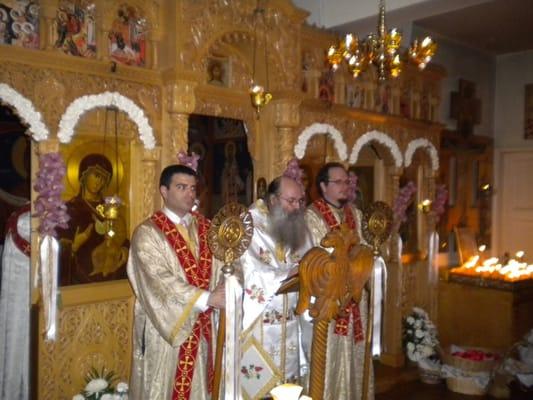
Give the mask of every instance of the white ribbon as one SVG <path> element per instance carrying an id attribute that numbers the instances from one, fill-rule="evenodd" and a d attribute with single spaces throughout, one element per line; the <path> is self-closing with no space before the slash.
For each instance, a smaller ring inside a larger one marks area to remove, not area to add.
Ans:
<path id="1" fill-rule="evenodd" d="M 439 237 L 438 233 L 434 231 L 429 234 L 428 253 L 428 281 L 431 292 L 430 297 L 430 310 L 434 318 L 437 311 L 437 296 L 436 296 L 438 284 L 438 273 L 439 269 L 437 259 L 438 255 Z"/>
<path id="2" fill-rule="evenodd" d="M 58 285 L 59 245 L 57 240 L 49 234 L 42 238 L 40 245 L 40 268 L 42 281 L 42 293 L 44 310 L 45 332 L 45 340 L 55 341 L 57 333 L 57 309 Z"/>
<path id="3" fill-rule="evenodd" d="M 382 329 L 382 316 L 383 308 L 386 292 L 387 272 L 385 262 L 381 256 L 376 256 L 374 260 L 372 279 L 373 279 L 373 288 L 374 292 L 371 296 L 371 302 L 373 299 L 373 318 L 372 325 L 373 323 L 372 340 L 372 357 L 376 356 L 379 357 L 381 353 Z"/>
<path id="4" fill-rule="evenodd" d="M 437 259 L 438 255 L 439 237 L 438 232 L 434 231 L 430 233 L 429 239 L 428 260 L 429 266 L 428 275 L 428 279 L 431 286 L 436 286 L 438 282 L 438 266 Z"/>
<path id="5" fill-rule="evenodd" d="M 233 274 L 225 277 L 225 298 L 226 302 L 225 311 L 225 333 L 224 376 L 224 400 L 242 400 L 239 370 L 236 366 L 240 365 L 240 361 L 241 357 L 240 350 L 239 334 L 241 330 L 242 320 L 242 299 L 243 291 L 241 286 L 237 279 Z"/>

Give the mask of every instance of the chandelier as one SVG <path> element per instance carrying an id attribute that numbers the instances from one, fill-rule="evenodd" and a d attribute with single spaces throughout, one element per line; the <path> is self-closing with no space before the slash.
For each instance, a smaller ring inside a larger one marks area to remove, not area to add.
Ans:
<path id="1" fill-rule="evenodd" d="M 253 65 L 252 80 L 249 91 L 251 102 L 256 111 L 257 118 L 259 118 L 260 109 L 268 104 L 272 98 L 272 94 L 268 91 L 269 83 L 268 63 L 267 42 L 266 22 L 264 16 L 265 12 L 265 8 L 259 6 L 259 0 L 254 12 L 254 36 L 253 59 Z M 264 60 L 266 80 L 266 87 L 258 83 L 256 65 L 257 51 L 258 25 L 261 21 L 264 28 L 265 28 L 263 33 L 264 41 Z"/>
<path id="2" fill-rule="evenodd" d="M 403 35 L 395 28 L 387 32 L 385 21 L 385 7 L 384 0 L 380 0 L 378 26 L 378 32 L 370 34 L 362 41 L 352 34 L 348 34 L 336 45 L 330 46 L 327 55 L 328 61 L 334 71 L 338 69 L 343 60 L 347 63 L 348 69 L 356 78 L 372 64 L 377 68 L 378 78 L 381 81 L 399 76 L 406 58 L 417 66 L 420 70 L 424 69 L 435 53 L 437 45 L 428 35 L 421 41 L 415 39 L 408 50 L 406 55 L 400 55 L 400 47 Z"/>

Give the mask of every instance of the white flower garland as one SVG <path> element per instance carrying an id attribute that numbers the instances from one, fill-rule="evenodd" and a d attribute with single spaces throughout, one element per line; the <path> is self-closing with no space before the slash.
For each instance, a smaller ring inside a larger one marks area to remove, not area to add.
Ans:
<path id="1" fill-rule="evenodd" d="M 297 158 L 301 159 L 304 157 L 307 144 L 312 137 L 317 134 L 328 134 L 333 139 L 335 148 L 341 161 L 345 161 L 347 157 L 347 146 L 340 131 L 333 126 L 328 124 L 318 123 L 313 123 L 302 131 L 298 138 L 297 143 L 294 148 L 294 153 Z"/>
<path id="2" fill-rule="evenodd" d="M 146 149 L 152 149 L 155 145 L 155 139 L 153 134 L 153 130 L 143 110 L 128 98 L 117 92 L 104 92 L 104 93 L 93 95 L 88 95 L 80 97 L 71 103 L 61 118 L 59 125 L 58 137 L 61 143 L 69 143 L 74 133 L 74 129 L 79 120 L 84 113 L 94 108 L 100 107 L 115 106 L 120 110 L 125 112 L 136 124 L 139 130 L 140 137 Z"/>
<path id="3" fill-rule="evenodd" d="M 13 107 L 24 123 L 28 125 L 32 136 L 37 141 L 46 140 L 49 135 L 49 131 L 44 122 L 41 113 L 35 109 L 32 102 L 8 85 L 0 82 L 0 101 Z"/>
<path id="4" fill-rule="evenodd" d="M 425 138 L 419 138 L 409 142 L 405 154 L 405 166 L 407 167 L 411 165 L 412 159 L 415 152 L 418 148 L 424 148 L 427 150 L 431 160 L 432 168 L 435 171 L 439 169 L 439 159 L 437 150 L 433 144 L 429 140 Z"/>
<path id="5" fill-rule="evenodd" d="M 355 143 L 350 156 L 349 163 L 354 164 L 357 162 L 359 154 L 362 148 L 367 144 L 375 140 L 389 149 L 393 158 L 395 162 L 396 167 L 401 167 L 403 162 L 403 157 L 398 145 L 391 137 L 384 133 L 374 130 L 366 133 L 361 136 Z"/>

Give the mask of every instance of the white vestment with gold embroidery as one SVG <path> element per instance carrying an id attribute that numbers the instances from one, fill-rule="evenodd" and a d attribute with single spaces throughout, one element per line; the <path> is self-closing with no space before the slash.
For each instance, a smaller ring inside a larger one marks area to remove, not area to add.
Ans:
<path id="1" fill-rule="evenodd" d="M 250 209 L 254 225 L 253 238 L 248 249 L 238 262 L 242 268 L 244 296 L 243 301 L 243 332 L 241 336 L 241 352 L 240 379 L 244 399 L 261 399 L 274 387 L 285 380 L 297 381 L 307 369 L 307 362 L 301 346 L 300 334 L 302 321 L 294 313 L 297 301 L 297 293 L 275 295 L 283 280 L 287 278 L 289 271 L 297 265 L 307 250 L 312 246 L 310 234 L 307 230 L 301 234 L 305 236 L 304 244 L 296 252 L 275 243 L 269 231 L 268 209 L 263 200 L 257 200 Z"/>
<path id="2" fill-rule="evenodd" d="M 133 359 L 130 390 L 132 399 L 153 400 L 170 400 L 172 395 L 180 346 L 190 335 L 200 310 L 195 306 L 199 298 L 205 291 L 189 284 L 175 252 L 160 229 L 149 219 L 137 227 L 132 237 L 128 262 L 128 276 L 136 296 L 135 307 Z M 208 348 L 205 339 L 201 337 L 192 381 L 191 400 L 207 400 L 211 398 L 207 388 L 207 366 Z M 196 223 L 193 217 L 190 228 L 192 240 L 197 237 Z M 213 262 L 211 279 L 212 287 L 218 271 Z"/>
<path id="3" fill-rule="evenodd" d="M 329 323 L 326 362 L 324 400 L 362 400 L 362 383 L 364 364 L 365 340 L 355 343 L 353 333 L 353 318 L 350 318 L 348 330 L 350 334 L 346 336 L 334 334 L 335 321 Z M 306 211 L 306 221 L 312 235 L 314 246 L 320 246 L 320 242 L 329 230 L 329 226 L 315 207 L 311 206 Z M 365 288 L 359 306 L 363 330 L 366 336 L 368 301 L 368 293 Z M 354 207 L 350 207 L 356 220 L 357 235 L 365 245 L 361 232 L 361 212 Z M 339 224 L 345 222 L 343 211 L 327 204 Z M 374 399 L 373 367 L 370 365 L 370 396 L 366 399 Z"/>

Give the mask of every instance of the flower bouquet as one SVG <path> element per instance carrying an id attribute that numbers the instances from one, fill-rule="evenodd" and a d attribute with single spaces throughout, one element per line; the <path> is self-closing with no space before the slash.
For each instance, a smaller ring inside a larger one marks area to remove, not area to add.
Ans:
<path id="1" fill-rule="evenodd" d="M 117 378 L 114 372 L 103 369 L 99 371 L 94 368 L 92 368 L 85 378 L 86 385 L 82 392 L 73 396 L 72 400 L 128 400 L 128 392 L 129 388 L 127 383 L 123 382 L 119 382 L 115 385 Z"/>
<path id="2" fill-rule="evenodd" d="M 439 345 L 436 328 L 426 312 L 422 308 L 414 307 L 412 313 L 404 319 L 404 342 L 408 359 L 417 363 L 419 368 L 421 380 L 426 383 L 438 383 L 440 380 L 440 372 L 441 364 L 438 356 L 437 349 Z"/>

